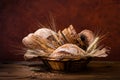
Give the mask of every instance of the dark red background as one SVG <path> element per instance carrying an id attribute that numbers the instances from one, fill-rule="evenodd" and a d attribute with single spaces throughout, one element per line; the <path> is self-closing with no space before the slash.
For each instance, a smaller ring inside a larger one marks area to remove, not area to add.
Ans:
<path id="1" fill-rule="evenodd" d="M 22 50 L 22 45 L 21 41 L 23 37 L 27 35 L 28 33 L 33 32 L 39 28 L 36 25 L 40 22 L 44 24 L 46 24 L 48 23 L 47 19 L 49 15 L 49 13 L 52 13 L 57 23 L 57 29 L 64 29 L 62 28 L 67 27 L 71 24 L 73 24 L 73 25 L 77 31 L 81 31 L 83 29 L 87 28 L 92 30 L 96 29 L 94 28 L 102 29 L 103 32 L 109 32 L 109 34 L 105 40 L 104 39 L 103 44 L 107 45 L 107 46 L 111 47 L 111 52 L 107 58 L 102 58 L 103 61 L 104 60 L 109 60 L 120 61 L 120 14 L 120 0 L 0 0 L 0 38 L 0 61 L 17 60 L 24 60 L 23 57 L 24 50 Z M 102 60 L 101 59 L 97 59 L 100 60 Z"/>

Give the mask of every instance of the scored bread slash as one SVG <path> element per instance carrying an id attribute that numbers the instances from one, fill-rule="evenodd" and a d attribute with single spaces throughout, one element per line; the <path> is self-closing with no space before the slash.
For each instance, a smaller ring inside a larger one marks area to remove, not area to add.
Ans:
<path id="1" fill-rule="evenodd" d="M 63 34 L 65 39 L 68 43 L 69 41 L 69 39 L 67 35 L 68 35 L 67 28 L 66 28 L 61 32 L 62 34 L 62 36 Z"/>
<path id="2" fill-rule="evenodd" d="M 77 42 L 77 40 L 79 37 L 76 31 L 72 25 L 71 24 L 68 28 L 68 31 L 71 37 L 72 41 L 72 43 L 76 44 Z"/>
<path id="3" fill-rule="evenodd" d="M 62 32 L 60 32 L 62 36 L 66 43 L 70 42 L 67 40 L 67 36 Z"/>
<path id="4" fill-rule="evenodd" d="M 64 39 L 62 35 L 60 29 L 58 32 L 58 37 L 62 44 L 65 44 Z"/>
<path id="5" fill-rule="evenodd" d="M 68 36 L 69 36 L 72 43 L 75 43 L 75 36 L 74 38 L 71 34 L 73 33 L 71 29 L 70 28 L 69 26 L 68 28 Z M 76 34 L 75 33 L 75 35 L 76 35 Z"/>
<path id="6" fill-rule="evenodd" d="M 60 40 L 63 44 L 68 43 L 68 42 L 66 38 L 63 33 L 62 33 L 59 29 L 58 34 Z"/>
<path id="7" fill-rule="evenodd" d="M 80 46 L 85 46 L 85 45 L 80 38 L 77 38 L 78 43 L 79 41 Z"/>

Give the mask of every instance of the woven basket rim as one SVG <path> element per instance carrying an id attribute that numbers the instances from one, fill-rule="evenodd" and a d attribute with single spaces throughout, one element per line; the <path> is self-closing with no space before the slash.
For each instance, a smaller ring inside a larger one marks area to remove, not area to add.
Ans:
<path id="1" fill-rule="evenodd" d="M 89 61 L 93 58 L 91 57 L 87 57 L 83 58 L 75 59 L 66 58 L 59 60 L 53 58 L 45 57 L 41 57 L 42 60 L 51 61 L 60 62 L 64 62 L 68 61 L 72 62 L 77 61 Z"/>

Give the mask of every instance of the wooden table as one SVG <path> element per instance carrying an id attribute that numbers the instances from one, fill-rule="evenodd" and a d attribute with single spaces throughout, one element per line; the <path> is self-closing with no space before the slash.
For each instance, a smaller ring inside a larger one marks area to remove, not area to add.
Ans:
<path id="1" fill-rule="evenodd" d="M 37 62 L 39 61 L 30 62 L 24 61 L 22 62 L 1 62 L 0 65 L 0 80 L 120 80 L 120 62 L 116 62 L 100 61 L 91 61 L 88 65 L 88 67 L 86 69 L 76 73 L 55 73 L 47 71 L 45 66 L 44 66 L 42 62 Z"/>

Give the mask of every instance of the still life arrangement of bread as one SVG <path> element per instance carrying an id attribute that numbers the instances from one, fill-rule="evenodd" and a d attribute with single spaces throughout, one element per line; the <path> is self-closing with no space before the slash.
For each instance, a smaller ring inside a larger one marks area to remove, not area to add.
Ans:
<path id="1" fill-rule="evenodd" d="M 80 31 L 82 32 L 77 33 L 75 29 L 71 24 L 70 26 L 62 30 L 56 31 L 53 30 L 48 28 L 41 28 L 37 30 L 33 33 L 28 34 L 27 36 L 23 38 L 22 42 L 25 46 L 27 49 L 26 48 L 26 53 L 24 54 L 24 58 L 26 59 L 30 59 L 39 57 L 44 63 L 47 66 L 52 70 L 59 71 L 63 71 L 67 70 L 68 71 L 71 66 L 75 66 L 73 67 L 75 68 L 76 63 L 78 67 L 79 64 L 81 64 L 81 66 L 85 65 L 89 62 L 91 58 L 96 57 L 107 57 L 108 55 L 109 49 L 108 49 L 104 46 L 100 46 L 99 43 L 101 41 L 102 37 L 103 36 L 97 35 L 92 31 L 87 29 Z"/>

